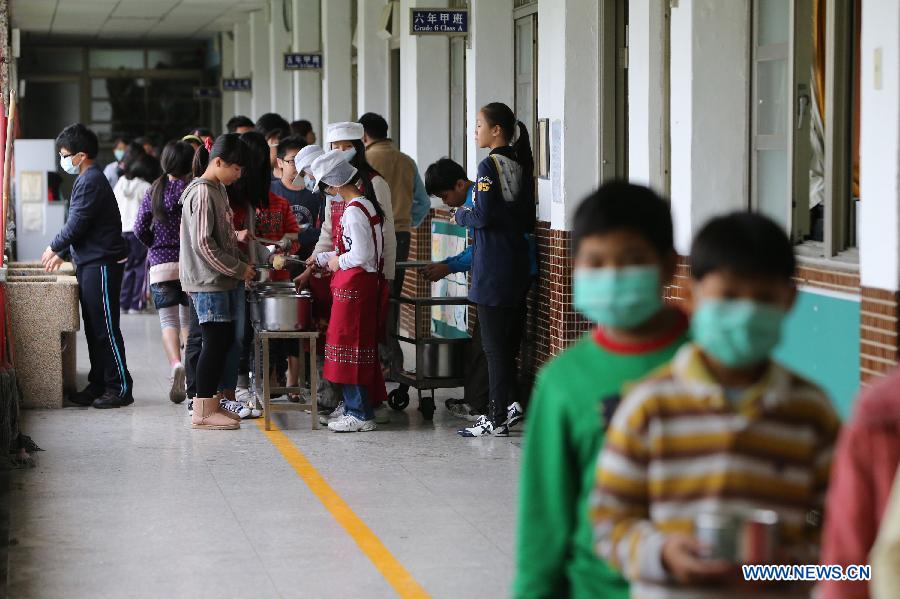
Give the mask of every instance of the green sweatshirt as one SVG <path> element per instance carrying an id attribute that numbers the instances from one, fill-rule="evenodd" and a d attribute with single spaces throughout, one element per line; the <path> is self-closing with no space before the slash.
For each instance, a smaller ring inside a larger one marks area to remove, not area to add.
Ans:
<path id="1" fill-rule="evenodd" d="M 600 329 L 584 335 L 579 341 L 547 364 L 539 373 L 528 412 L 520 482 L 517 545 L 517 571 L 513 592 L 516 599 L 555 597 L 628 599 L 628 583 L 594 553 L 592 528 L 588 516 L 588 499 L 594 484 L 596 460 L 603 443 L 604 431 L 620 398 L 631 385 L 668 360 L 687 339 L 687 321 L 684 317 L 678 325 L 657 340 L 629 347 L 609 340 Z"/>

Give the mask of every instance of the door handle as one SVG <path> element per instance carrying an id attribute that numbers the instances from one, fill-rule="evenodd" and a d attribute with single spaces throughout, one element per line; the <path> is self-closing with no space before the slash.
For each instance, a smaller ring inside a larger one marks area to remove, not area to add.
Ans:
<path id="1" fill-rule="evenodd" d="M 805 115 L 809 108 L 810 98 L 808 94 L 802 94 L 798 96 L 797 114 L 796 121 L 796 129 L 802 129 L 804 119 Z"/>

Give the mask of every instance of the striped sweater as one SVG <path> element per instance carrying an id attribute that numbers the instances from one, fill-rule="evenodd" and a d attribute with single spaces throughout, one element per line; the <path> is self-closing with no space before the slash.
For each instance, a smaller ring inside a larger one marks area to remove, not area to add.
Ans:
<path id="1" fill-rule="evenodd" d="M 183 206 L 180 233 L 179 271 L 183 290 L 189 292 L 213 292 L 230 291 L 236 287 L 247 267 L 238 246 L 225 187 L 202 178 L 196 178 L 187 187 L 180 198 Z"/>
<path id="2" fill-rule="evenodd" d="M 822 390 L 773 362 L 759 382 L 730 401 L 709 373 L 696 346 L 689 343 L 666 365 L 632 390 L 615 413 L 598 463 L 596 484 L 590 503 L 596 551 L 633 582 L 632 597 L 722 597 L 726 590 L 678 587 L 661 562 L 661 550 L 669 533 L 692 533 L 694 518 L 701 512 L 737 514 L 756 508 L 774 510 L 780 515 L 780 547 L 801 563 L 816 563 L 808 552 L 818 533 L 806 527 L 808 513 L 821 511 L 839 421 Z M 781 596 L 808 596 L 808 588 L 798 594 L 783 587 L 768 590 Z M 742 594 L 728 589 L 729 598 Z"/>

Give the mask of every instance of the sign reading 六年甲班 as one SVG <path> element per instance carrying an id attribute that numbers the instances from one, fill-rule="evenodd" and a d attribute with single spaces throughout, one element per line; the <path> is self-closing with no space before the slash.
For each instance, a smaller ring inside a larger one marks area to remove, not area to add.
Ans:
<path id="1" fill-rule="evenodd" d="M 469 31 L 469 11 L 465 9 L 427 8 L 410 8 L 410 34 L 414 35 L 427 34 L 466 35 Z"/>

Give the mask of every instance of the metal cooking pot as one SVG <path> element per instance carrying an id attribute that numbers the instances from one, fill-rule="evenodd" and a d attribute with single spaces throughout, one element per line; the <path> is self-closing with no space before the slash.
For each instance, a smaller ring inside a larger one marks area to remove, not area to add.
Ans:
<path id="1" fill-rule="evenodd" d="M 299 292 L 292 291 L 290 292 L 270 292 L 258 294 L 258 301 L 260 322 L 263 329 L 269 331 L 287 331 L 310 330 L 312 326 L 312 295 L 307 291 Z"/>
<path id="2" fill-rule="evenodd" d="M 272 276 L 274 269 L 269 265 L 255 265 L 256 275 L 254 281 L 261 283 L 265 283 L 269 282 Z"/>
<path id="3" fill-rule="evenodd" d="M 443 343 L 425 343 L 422 348 L 423 370 L 422 376 L 429 378 L 463 378 L 464 374 L 465 352 L 466 345 L 458 343 L 451 344 Z"/>

